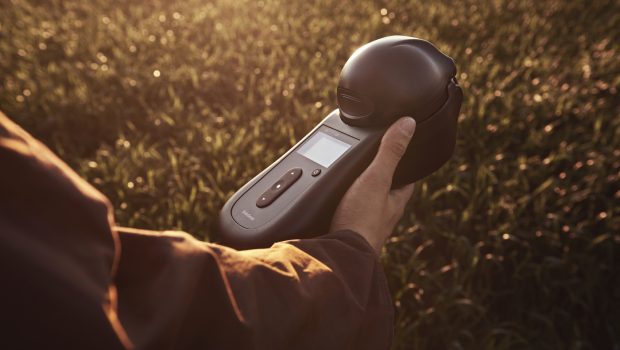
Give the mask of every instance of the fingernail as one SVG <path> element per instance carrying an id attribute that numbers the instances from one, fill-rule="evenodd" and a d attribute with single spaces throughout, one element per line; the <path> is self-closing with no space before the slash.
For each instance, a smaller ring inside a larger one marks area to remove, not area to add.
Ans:
<path id="1" fill-rule="evenodd" d="M 415 130 L 416 124 L 415 120 L 413 118 L 409 117 L 405 117 L 400 123 L 400 127 L 403 132 L 408 136 L 412 136 Z"/>

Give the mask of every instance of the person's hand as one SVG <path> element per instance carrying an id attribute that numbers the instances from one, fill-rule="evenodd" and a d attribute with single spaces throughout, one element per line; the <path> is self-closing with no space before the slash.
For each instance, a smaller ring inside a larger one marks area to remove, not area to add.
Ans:
<path id="1" fill-rule="evenodd" d="M 403 117 L 398 120 L 387 130 L 382 139 L 376 156 L 368 167 L 354 182 L 345 194 L 336 210 L 331 225 L 331 231 L 347 229 L 357 232 L 367 240 L 378 254 L 381 250 L 384 242 L 391 234 L 398 221 L 403 215 L 404 209 L 413 192 L 414 185 L 410 184 L 399 189 L 391 190 L 393 174 L 400 160 L 404 154 L 415 131 L 416 124 L 413 118 Z"/>

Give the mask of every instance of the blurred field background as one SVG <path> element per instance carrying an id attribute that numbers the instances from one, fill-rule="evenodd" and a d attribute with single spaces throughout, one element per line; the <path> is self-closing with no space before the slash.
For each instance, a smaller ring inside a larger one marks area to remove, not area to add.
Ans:
<path id="1" fill-rule="evenodd" d="M 340 68 L 356 47 L 387 34 L 406 34 L 428 39 L 456 60 L 465 97 L 460 120 L 456 155 L 442 170 L 418 184 L 407 212 L 383 255 L 397 313 L 394 349 L 620 349 L 620 58 L 620 4 L 616 1 L 518 1 L 514 0 L 448 1 L 395 0 L 356 2 L 329 0 L 295 1 L 192 0 L 172 1 L 48 1 L 0 0 L 0 109 L 40 139 L 112 200 L 118 224 L 155 229 L 182 229 L 204 239 L 217 239 L 214 224 L 219 209 L 232 193 L 296 142 L 335 106 L 335 89 Z M 0 171 L 9 171 L 11 164 L 1 164 Z"/>

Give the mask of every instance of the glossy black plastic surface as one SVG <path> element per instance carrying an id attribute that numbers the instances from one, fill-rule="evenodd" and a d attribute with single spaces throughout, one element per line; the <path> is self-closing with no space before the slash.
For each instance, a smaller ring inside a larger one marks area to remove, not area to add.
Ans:
<path id="1" fill-rule="evenodd" d="M 439 51 L 436 47 L 427 41 L 407 36 L 389 36 L 369 43 L 356 50 L 343 67 L 337 91 L 337 98 L 341 117 L 346 124 L 360 127 L 377 126 L 387 127 L 401 116 L 412 116 L 417 122 L 416 133 L 394 176 L 393 186 L 397 187 L 414 182 L 434 172 L 450 158 L 453 152 L 456 138 L 456 123 L 462 100 L 462 92 L 455 79 L 456 67 L 452 59 Z"/>
<path id="2" fill-rule="evenodd" d="M 389 36 L 369 43 L 356 50 L 345 64 L 341 72 L 337 97 L 341 115 L 345 123 L 356 126 L 387 126 L 401 116 L 408 115 L 421 122 L 431 117 L 447 100 L 447 85 L 456 73 L 456 67 L 452 59 L 442 53 L 428 41 L 406 36 Z"/>

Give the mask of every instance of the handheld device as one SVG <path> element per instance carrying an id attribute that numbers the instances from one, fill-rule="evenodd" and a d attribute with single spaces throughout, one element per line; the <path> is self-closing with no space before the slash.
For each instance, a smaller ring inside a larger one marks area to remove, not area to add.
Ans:
<path id="1" fill-rule="evenodd" d="M 416 132 L 397 168 L 393 178 L 392 187 L 397 188 L 427 176 L 441 167 L 452 155 L 456 140 L 457 119 L 462 101 L 462 92 L 455 77 L 456 69 L 455 62 L 427 41 L 408 36 L 389 36 L 371 42 L 357 49 L 343 67 L 337 89 L 338 108 L 329 113 L 313 130 L 276 161 L 241 188 L 227 201 L 220 213 L 218 226 L 221 242 L 239 249 L 264 247 L 281 240 L 307 237 L 326 233 L 337 205 L 350 185 L 370 163 L 387 128 L 401 116 L 412 116 L 417 122 Z"/>

